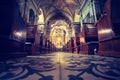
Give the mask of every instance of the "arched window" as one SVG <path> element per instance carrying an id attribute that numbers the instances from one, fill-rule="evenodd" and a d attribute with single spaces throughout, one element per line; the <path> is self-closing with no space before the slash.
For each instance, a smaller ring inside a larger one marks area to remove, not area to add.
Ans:
<path id="1" fill-rule="evenodd" d="M 39 16 L 38 24 L 44 24 L 44 16 L 43 11 L 40 7 L 41 14 Z"/>
<path id="2" fill-rule="evenodd" d="M 34 24 L 35 16 L 34 12 L 31 8 L 30 10 L 29 15 L 29 22 L 32 24 Z"/>
<path id="3" fill-rule="evenodd" d="M 74 22 L 80 22 L 80 16 L 77 12 L 77 11 L 76 9 L 74 16 Z"/>

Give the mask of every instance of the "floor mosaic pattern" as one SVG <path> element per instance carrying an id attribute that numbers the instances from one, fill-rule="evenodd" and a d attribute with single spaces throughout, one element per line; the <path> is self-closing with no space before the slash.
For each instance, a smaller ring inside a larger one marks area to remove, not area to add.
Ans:
<path id="1" fill-rule="evenodd" d="M 4 61 L 0 61 L 0 80 L 120 80 L 120 58 L 106 57 L 99 56 L 95 55 L 87 55 L 75 54 L 60 52 L 55 52 L 57 53 L 45 54 L 44 54 L 36 56 L 28 56 L 25 58 L 21 58 L 8 60 Z"/>

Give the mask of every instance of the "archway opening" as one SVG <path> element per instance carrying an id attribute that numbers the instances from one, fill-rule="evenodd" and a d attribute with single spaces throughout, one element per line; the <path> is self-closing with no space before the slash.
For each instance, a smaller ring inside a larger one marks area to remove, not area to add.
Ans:
<path id="1" fill-rule="evenodd" d="M 68 29 L 69 27 L 69 24 L 65 21 L 61 19 L 59 20 L 53 20 L 51 25 L 50 26 L 51 29 L 50 34 L 50 41 L 54 44 L 56 48 L 60 49 L 61 48 L 69 41 L 69 36 L 70 38 L 68 30 L 69 31 Z"/>

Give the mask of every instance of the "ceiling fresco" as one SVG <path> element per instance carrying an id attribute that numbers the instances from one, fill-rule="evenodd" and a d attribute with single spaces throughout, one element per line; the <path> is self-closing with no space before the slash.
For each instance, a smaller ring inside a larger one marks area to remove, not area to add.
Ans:
<path id="1" fill-rule="evenodd" d="M 36 4 L 41 8 L 42 8 L 44 15 L 44 16 L 47 22 L 47 18 L 49 21 L 50 18 L 57 14 L 59 14 L 59 17 L 62 13 L 62 15 L 68 17 L 70 19 L 71 17 L 71 21 L 74 17 L 74 15 L 77 8 L 82 4 L 83 0 L 35 0 Z"/>

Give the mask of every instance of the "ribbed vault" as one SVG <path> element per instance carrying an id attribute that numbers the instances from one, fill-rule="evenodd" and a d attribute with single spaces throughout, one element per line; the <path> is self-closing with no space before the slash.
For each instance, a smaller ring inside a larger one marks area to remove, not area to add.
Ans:
<path id="1" fill-rule="evenodd" d="M 72 34 L 73 25 L 72 25 L 74 21 L 75 17 L 74 19 L 76 13 L 75 13 L 77 9 L 81 4 L 84 1 L 82 0 L 35 0 L 36 4 L 37 2 L 37 7 L 38 5 L 40 9 L 42 9 L 44 16 L 45 30 L 46 34 L 45 32 L 46 35 L 45 36 L 55 45 L 59 45 L 56 47 L 61 48 L 62 48 L 63 44 L 64 46 L 70 38 Z M 54 25 L 54 27 L 51 26 Z"/>

